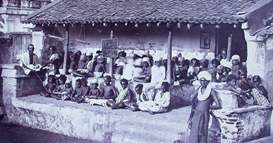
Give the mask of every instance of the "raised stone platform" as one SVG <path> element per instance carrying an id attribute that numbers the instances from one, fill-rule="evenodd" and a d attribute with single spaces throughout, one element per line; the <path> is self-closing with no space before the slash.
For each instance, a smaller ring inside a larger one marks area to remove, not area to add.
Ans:
<path id="1" fill-rule="evenodd" d="M 109 108 L 97 106 L 93 106 L 84 103 L 78 104 L 74 102 L 68 101 L 54 100 L 56 99 L 42 97 L 38 95 L 30 95 L 32 96 L 12 98 L 11 99 L 13 107 L 8 113 L 9 122 L 35 128 L 79 138 L 106 142 L 121 143 L 119 142 L 138 143 L 142 142 L 149 143 L 170 143 L 175 141 L 173 140 L 181 139 L 178 134 L 181 132 L 185 132 L 187 128 L 187 122 L 190 112 L 190 107 L 175 109 L 167 113 L 151 115 L 146 112 L 142 112 L 140 111 L 134 112 L 124 109 L 116 110 L 112 110 Z"/>

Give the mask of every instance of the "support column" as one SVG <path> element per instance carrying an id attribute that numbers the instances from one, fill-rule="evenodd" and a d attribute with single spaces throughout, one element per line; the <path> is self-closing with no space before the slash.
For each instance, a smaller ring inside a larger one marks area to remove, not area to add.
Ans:
<path id="1" fill-rule="evenodd" d="M 112 78 L 113 76 L 113 58 L 108 58 L 110 59 L 109 62 L 109 73 Z M 113 34 L 114 30 L 114 25 L 111 25 L 110 39 L 113 39 L 114 37 L 114 32 Z"/>
<path id="2" fill-rule="evenodd" d="M 66 33 L 65 31 L 66 35 L 66 41 L 64 49 L 64 59 L 63 70 L 63 74 L 66 74 L 67 68 L 67 59 L 68 55 L 69 43 L 69 26 L 67 23 L 66 28 Z"/>
<path id="3" fill-rule="evenodd" d="M 167 61 L 167 79 L 168 83 L 172 84 L 171 83 L 171 79 L 172 80 L 171 76 L 172 74 L 171 65 L 172 51 L 172 30 L 170 27 L 168 35 L 168 46 Z"/>
<path id="4" fill-rule="evenodd" d="M 258 75 L 262 78 L 265 78 L 265 63 L 266 65 L 265 59 L 266 49 L 264 40 L 262 37 L 254 35 L 252 37 L 246 29 L 244 32 L 246 42 L 247 42 L 247 63 L 247 69 L 248 75 Z"/>
<path id="5" fill-rule="evenodd" d="M 228 42 L 227 53 L 227 60 L 230 61 L 231 57 L 232 41 L 232 34 L 230 34 L 228 38 Z"/>

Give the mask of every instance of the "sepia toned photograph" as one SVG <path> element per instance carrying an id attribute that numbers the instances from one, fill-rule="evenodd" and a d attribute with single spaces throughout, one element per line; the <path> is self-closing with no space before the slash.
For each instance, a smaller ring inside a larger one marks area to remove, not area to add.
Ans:
<path id="1" fill-rule="evenodd" d="M 273 121 L 272 117 L 273 87 L 273 0 L 0 0 L 0 143 L 183 143 L 273 143 Z"/>

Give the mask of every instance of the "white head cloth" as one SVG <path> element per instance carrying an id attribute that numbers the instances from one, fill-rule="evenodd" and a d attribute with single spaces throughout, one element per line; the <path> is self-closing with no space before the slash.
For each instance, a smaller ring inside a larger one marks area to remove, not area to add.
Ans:
<path id="1" fill-rule="evenodd" d="M 154 61 L 161 61 L 162 59 L 162 57 L 158 54 L 157 53 L 154 57 Z"/>
<path id="2" fill-rule="evenodd" d="M 98 79 L 94 78 L 95 79 L 91 79 L 90 82 L 91 83 L 98 83 Z"/>
<path id="3" fill-rule="evenodd" d="M 240 61 L 240 56 L 238 55 L 233 55 L 231 60 L 236 60 Z"/>
<path id="4" fill-rule="evenodd" d="M 210 73 L 206 71 L 201 71 L 197 76 L 199 80 L 202 78 L 204 78 L 209 81 L 213 78 L 212 77 Z"/>
<path id="5" fill-rule="evenodd" d="M 212 88 L 210 84 L 208 84 L 204 93 L 203 95 L 201 91 L 202 87 L 202 86 L 198 89 L 198 93 L 197 97 L 199 101 L 203 101 L 207 99 L 210 95 Z M 199 80 L 202 78 L 204 78 L 209 81 L 213 78 L 212 77 L 211 74 L 206 71 L 202 71 L 197 75 Z"/>

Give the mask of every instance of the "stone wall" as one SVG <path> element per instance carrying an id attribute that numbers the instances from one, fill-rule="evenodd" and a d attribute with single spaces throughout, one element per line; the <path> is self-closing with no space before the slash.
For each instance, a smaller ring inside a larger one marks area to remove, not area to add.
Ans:
<path id="1" fill-rule="evenodd" d="M 250 141 L 256 139 L 271 135 L 270 134 L 270 121 L 272 108 L 268 108 L 259 106 L 249 106 L 251 107 L 232 109 L 234 110 L 216 110 L 213 112 L 219 121 L 220 122 L 221 134 L 221 142 L 228 142 L 233 143 Z"/>

